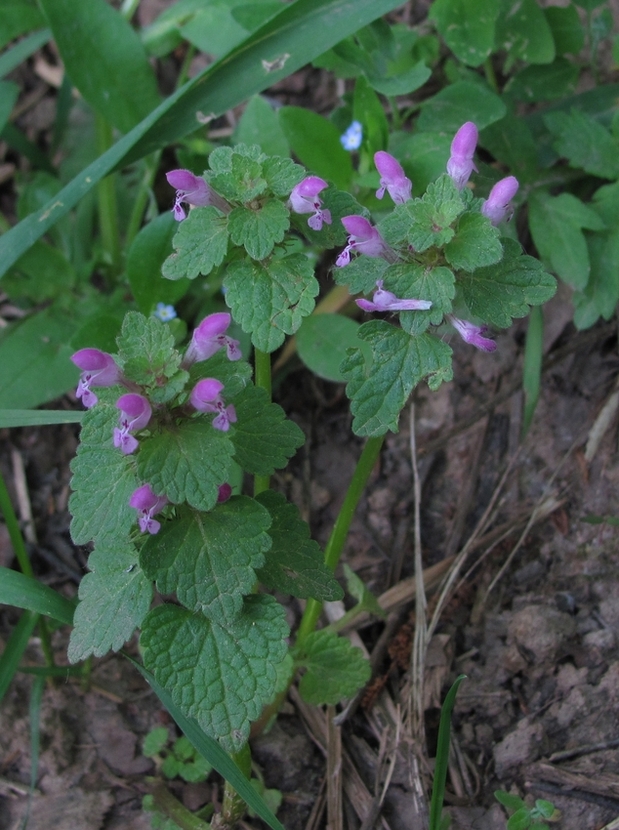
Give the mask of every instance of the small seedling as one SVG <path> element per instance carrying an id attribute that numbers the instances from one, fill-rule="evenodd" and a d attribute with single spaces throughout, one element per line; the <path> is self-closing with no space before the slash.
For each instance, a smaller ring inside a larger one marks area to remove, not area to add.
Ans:
<path id="1" fill-rule="evenodd" d="M 518 796 L 508 793 L 502 790 L 496 790 L 493 795 L 502 804 L 510 815 L 506 826 L 507 830 L 547 830 L 547 822 L 557 822 L 560 818 L 560 811 L 555 808 L 552 802 L 542 799 L 537 799 L 533 807 L 528 807 L 523 799 Z"/>

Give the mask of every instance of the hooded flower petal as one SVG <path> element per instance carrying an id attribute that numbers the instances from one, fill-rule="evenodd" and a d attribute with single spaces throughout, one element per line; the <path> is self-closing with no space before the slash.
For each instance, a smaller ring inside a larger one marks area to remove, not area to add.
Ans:
<path id="1" fill-rule="evenodd" d="M 374 159 L 377 169 L 381 176 L 379 189 L 376 193 L 377 198 L 382 199 L 386 189 L 395 204 L 402 204 L 411 199 L 412 187 L 412 182 L 406 176 L 403 169 L 397 160 L 387 152 L 383 151 L 379 151 L 374 155 Z"/>
<path id="2" fill-rule="evenodd" d="M 231 315 L 225 312 L 218 312 L 207 316 L 194 330 L 191 341 L 184 356 L 182 366 L 186 368 L 194 363 L 208 359 L 222 347 L 226 348 L 228 359 L 235 361 L 242 357 L 238 341 L 226 336 L 225 333 L 231 322 Z"/>
<path id="3" fill-rule="evenodd" d="M 167 496 L 157 496 L 148 483 L 136 489 L 131 496 L 129 500 L 129 505 L 138 510 L 138 523 L 141 531 L 156 534 L 160 528 L 160 523 L 151 517 L 158 513 L 168 502 Z"/>
<path id="4" fill-rule="evenodd" d="M 488 352 L 494 352 L 497 347 L 496 341 L 483 336 L 487 330 L 487 326 L 478 326 L 468 321 L 462 320 L 452 315 L 447 315 L 448 319 L 461 336 L 463 340 L 481 350 Z"/>
<path id="5" fill-rule="evenodd" d="M 91 391 L 90 386 L 98 386 L 105 387 L 114 385 L 120 382 L 122 378 L 121 372 L 111 355 L 94 348 L 85 348 L 72 355 L 71 360 L 78 368 L 83 369 L 76 392 L 76 396 L 82 399 L 82 403 L 89 409 L 97 403 L 98 397 Z"/>
<path id="6" fill-rule="evenodd" d="M 466 185 L 473 170 L 477 171 L 473 158 L 478 138 L 478 131 L 476 125 L 472 122 L 466 122 L 457 132 L 451 144 L 451 154 L 447 164 L 447 172 L 457 187 L 461 189 Z"/>
<path id="7" fill-rule="evenodd" d="M 328 186 L 328 182 L 316 176 L 308 176 L 294 187 L 290 195 L 289 204 L 294 212 L 300 214 L 312 213 L 313 214 L 308 220 L 308 225 L 314 230 L 321 231 L 323 223 L 329 224 L 333 223 L 329 209 L 322 210 L 322 201 L 317 195 Z"/>
<path id="8" fill-rule="evenodd" d="M 345 216 L 341 221 L 349 235 L 347 245 L 336 260 L 336 267 L 343 267 L 349 263 L 351 250 L 376 258 L 384 256 L 388 250 L 378 230 L 372 226 L 368 220 L 358 215 Z"/>
<path id="9" fill-rule="evenodd" d="M 496 226 L 511 212 L 510 202 L 517 192 L 519 188 L 519 183 L 515 177 L 509 176 L 496 183 L 490 192 L 489 196 L 482 206 L 481 212 L 490 219 L 491 223 Z"/>
<path id="10" fill-rule="evenodd" d="M 144 396 L 134 393 L 129 393 L 120 397 L 116 403 L 116 407 L 121 411 L 118 427 L 114 429 L 113 441 L 115 447 L 120 448 L 125 456 L 132 453 L 138 448 L 138 440 L 130 433 L 146 427 L 150 420 L 152 411 L 149 401 Z"/>
<path id="11" fill-rule="evenodd" d="M 371 302 L 362 298 L 355 301 L 358 306 L 364 310 L 369 312 L 374 311 L 428 310 L 433 305 L 431 301 L 412 299 L 401 299 L 392 293 L 383 289 L 383 280 L 376 281 L 377 289 L 374 294 Z"/>
<path id="12" fill-rule="evenodd" d="M 208 378 L 198 382 L 190 394 L 190 403 L 197 411 L 208 413 L 216 413 L 212 423 L 214 428 L 224 431 L 228 431 L 230 424 L 237 421 L 236 411 L 233 405 L 226 406 L 221 394 L 224 386 L 218 379 Z"/>
<path id="13" fill-rule="evenodd" d="M 183 203 L 196 206 L 204 206 L 212 203 L 211 192 L 205 180 L 184 169 L 178 169 L 167 172 L 166 177 L 169 184 L 176 189 L 176 196 L 173 211 L 174 217 L 178 222 L 186 218 L 186 214 L 181 205 Z"/>
<path id="14" fill-rule="evenodd" d="M 229 483 L 225 483 L 220 485 L 218 489 L 218 494 L 217 503 L 222 503 L 227 501 L 231 497 L 232 493 L 232 488 Z"/>

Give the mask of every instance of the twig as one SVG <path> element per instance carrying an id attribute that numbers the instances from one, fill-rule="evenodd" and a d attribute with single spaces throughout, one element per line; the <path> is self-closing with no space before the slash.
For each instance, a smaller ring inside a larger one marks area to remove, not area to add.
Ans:
<path id="1" fill-rule="evenodd" d="M 333 723 L 335 708 L 329 705 L 326 710 L 327 764 L 327 818 L 329 830 L 343 830 L 342 793 L 342 753 L 341 728 Z"/>
<path id="2" fill-rule="evenodd" d="M 584 745 L 570 749 L 553 753 L 549 758 L 549 762 L 560 762 L 596 752 L 619 747 L 619 737 L 611 740 Z"/>
<path id="3" fill-rule="evenodd" d="M 411 403 L 410 414 L 410 446 L 414 488 L 414 546 L 415 598 L 416 602 L 415 627 L 411 665 L 411 718 L 414 739 L 421 747 L 425 746 L 424 690 L 425 660 L 428 638 L 426 611 L 427 607 L 424 583 L 421 545 L 420 512 L 421 495 L 417 459 L 415 435 L 415 406 Z"/>

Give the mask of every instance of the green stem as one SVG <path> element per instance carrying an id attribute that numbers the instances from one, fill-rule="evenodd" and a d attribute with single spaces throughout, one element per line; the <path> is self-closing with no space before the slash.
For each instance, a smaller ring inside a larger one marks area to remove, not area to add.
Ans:
<path id="1" fill-rule="evenodd" d="M 238 794 L 226 779 L 224 793 L 221 816 L 220 820 L 223 826 L 230 828 L 234 827 L 243 816 L 246 811 L 246 803 Z M 232 759 L 249 780 L 251 776 L 251 752 L 248 742 L 239 752 L 232 755 Z"/>
<path id="2" fill-rule="evenodd" d="M 495 71 L 490 56 L 484 61 L 484 73 L 487 81 L 492 90 L 498 94 L 500 92 L 498 83 Z"/>
<path id="3" fill-rule="evenodd" d="M 344 547 L 350 526 L 359 501 L 382 447 L 385 435 L 369 438 L 362 452 L 354 472 L 343 503 L 329 539 L 325 551 L 325 563 L 331 570 L 335 570 Z M 301 645 L 305 638 L 314 630 L 322 609 L 322 603 L 314 599 L 310 598 L 307 603 L 300 625 L 297 637 L 297 645 Z"/>
<path id="4" fill-rule="evenodd" d="M 272 392 L 271 360 L 269 354 L 255 348 L 254 353 L 255 379 L 255 385 L 264 389 L 267 393 L 270 401 Z M 258 495 L 262 492 L 269 489 L 270 485 L 270 477 L 257 475 L 254 478 L 254 496 Z"/>
<path id="5" fill-rule="evenodd" d="M 210 825 L 191 813 L 187 808 L 173 796 L 164 784 L 158 783 L 154 788 L 152 792 L 153 802 L 159 811 L 178 825 L 183 830 L 210 830 Z"/>
<path id="6" fill-rule="evenodd" d="M 149 158 L 145 160 L 145 168 L 131 212 L 125 236 L 125 248 L 127 251 L 140 229 L 151 189 L 157 172 L 161 156 L 161 152 L 157 151 Z"/>
<path id="7" fill-rule="evenodd" d="M 113 277 L 117 276 L 120 272 L 121 252 L 115 184 L 115 173 L 102 179 L 97 186 L 98 207 L 100 231 L 103 249 Z M 95 119 L 96 125 L 97 147 L 99 155 L 103 155 L 113 144 L 113 137 L 112 126 L 101 115 L 96 115 Z"/>

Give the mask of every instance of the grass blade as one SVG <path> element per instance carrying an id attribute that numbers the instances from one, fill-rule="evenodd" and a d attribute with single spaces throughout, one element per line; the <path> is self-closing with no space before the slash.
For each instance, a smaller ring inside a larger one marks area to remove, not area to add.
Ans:
<path id="1" fill-rule="evenodd" d="M 57 620 L 65 624 L 72 625 L 74 610 L 74 605 L 57 592 L 33 579 L 13 570 L 0 566 L 0 603 L 30 610 Z"/>
<path id="2" fill-rule="evenodd" d="M 467 676 L 462 674 L 458 676 L 447 694 L 441 710 L 433 786 L 430 810 L 430 819 L 429 830 L 440 830 L 441 818 L 449 756 L 451 723 L 451 716 L 455 702 L 457 691 L 460 684 Z"/>
<path id="3" fill-rule="evenodd" d="M 274 830 L 284 830 L 283 826 L 273 814 L 257 791 L 253 788 L 243 773 L 216 741 L 204 733 L 195 720 L 187 717 L 183 714 L 173 701 L 168 691 L 157 683 L 153 675 L 140 664 L 125 654 L 125 655 L 147 681 L 182 731 L 200 753 L 217 771 L 225 780 L 229 782 L 252 810 Z"/>
<path id="4" fill-rule="evenodd" d="M 536 306 L 531 309 L 525 347 L 523 374 L 523 385 L 525 396 L 522 430 L 521 438 L 525 437 L 530 427 L 540 394 L 543 347 L 543 315 L 541 307 Z"/>
<path id="5" fill-rule="evenodd" d="M 55 198 L 0 237 L 0 277 L 43 235 L 104 177 L 116 168 L 147 155 L 152 151 L 195 130 L 197 126 L 196 112 L 218 115 L 286 77 L 349 35 L 401 4 L 399 0 L 356 0 L 352 14 L 350 0 L 296 0 L 252 34 L 241 44 L 179 89 L 58 193 Z M 283 61 L 282 68 L 270 71 L 268 65 L 278 58 Z"/>
<path id="6" fill-rule="evenodd" d="M 49 41 L 51 37 L 51 31 L 46 28 L 34 32 L 6 50 L 0 57 L 0 78 L 4 77 Z"/>
<path id="7" fill-rule="evenodd" d="M 40 426 L 73 423 L 81 423 L 85 412 L 83 411 L 46 410 L 14 409 L 6 410 L 0 409 L 0 428 L 22 427 L 29 426 Z"/>
<path id="8" fill-rule="evenodd" d="M 0 658 L 0 701 L 2 700 L 18 668 L 19 663 L 39 618 L 38 614 L 27 610 L 21 617 L 13 629 Z"/>

